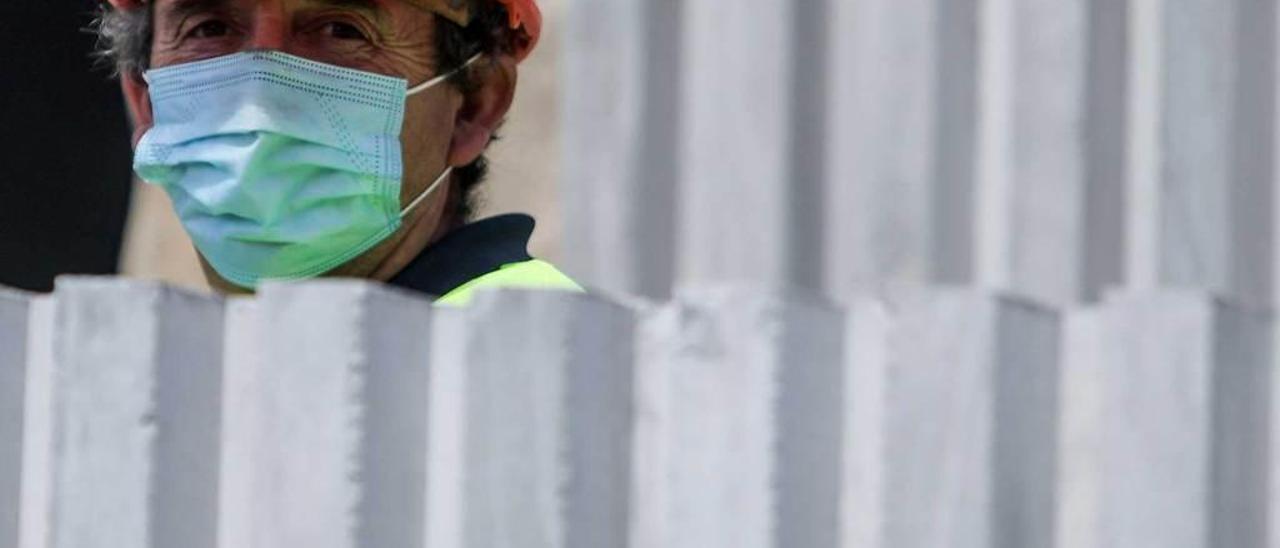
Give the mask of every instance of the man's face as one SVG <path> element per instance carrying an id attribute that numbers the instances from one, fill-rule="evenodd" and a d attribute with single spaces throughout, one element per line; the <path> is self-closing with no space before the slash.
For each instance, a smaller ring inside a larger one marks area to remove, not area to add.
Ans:
<path id="1" fill-rule="evenodd" d="M 156 68 L 198 61 L 249 50 L 275 50 L 329 64 L 406 79 L 412 86 L 438 75 L 435 33 L 437 20 L 433 13 L 399 0 L 155 0 L 151 67 Z M 404 165 L 401 205 L 406 206 L 426 189 L 447 166 L 471 163 L 484 148 L 454 146 L 455 130 L 474 131 L 475 120 L 458 119 L 465 100 L 455 87 L 441 85 L 408 98 L 401 140 Z M 439 234 L 447 221 L 446 207 L 453 189 L 441 189 L 413 211 L 398 233 L 365 254 L 329 273 L 333 275 L 387 279 L 405 263 Z M 141 126 L 134 142 L 150 124 L 150 104 L 144 90 L 129 94 L 129 83 L 125 89 Z M 215 287 L 225 290 L 236 289 L 216 275 L 205 261 L 204 269 Z M 464 135 L 463 142 L 475 141 L 474 136 Z M 487 143 L 489 127 L 482 136 Z M 500 106 L 504 113 L 509 100 Z"/>

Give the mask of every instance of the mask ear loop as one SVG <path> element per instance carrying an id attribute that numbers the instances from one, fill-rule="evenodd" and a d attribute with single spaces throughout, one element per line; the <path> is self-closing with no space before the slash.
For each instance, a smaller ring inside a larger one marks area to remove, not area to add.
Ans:
<path id="1" fill-rule="evenodd" d="M 477 53 L 469 59 L 461 66 L 454 70 L 431 79 L 406 91 L 408 96 L 424 91 L 438 85 L 459 72 L 466 69 L 483 57 L 483 53 Z M 446 168 L 436 180 L 404 209 L 400 215 L 401 219 L 405 218 L 438 189 L 441 184 L 449 178 L 453 171 L 453 166 Z"/>
<path id="2" fill-rule="evenodd" d="M 406 207 L 399 216 L 402 220 L 425 201 L 428 197 L 432 195 L 444 181 L 448 180 L 453 171 L 453 167 L 447 167 L 435 181 Z"/>
<path id="3" fill-rule="evenodd" d="M 421 92 L 425 91 L 442 83 L 459 72 L 466 69 L 483 57 L 483 53 L 477 53 L 469 59 L 461 66 L 453 70 L 426 81 L 420 85 L 409 88 L 406 95 L 411 96 Z"/>

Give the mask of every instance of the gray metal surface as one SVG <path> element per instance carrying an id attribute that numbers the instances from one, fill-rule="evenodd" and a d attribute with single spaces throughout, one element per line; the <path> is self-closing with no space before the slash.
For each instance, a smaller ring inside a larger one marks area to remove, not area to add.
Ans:
<path id="1" fill-rule="evenodd" d="M 805 294 L 733 285 L 698 287 L 658 305 L 563 293 L 507 292 L 481 294 L 470 308 L 441 307 L 381 286 L 343 280 L 268 286 L 259 297 L 220 301 L 141 282 L 75 278 L 64 281 L 52 297 L 4 299 L 5 334 L 21 330 L 24 351 L 0 354 L 0 368 L 25 370 L 24 380 L 3 386 L 12 412 L 0 441 L 21 453 L 20 463 L 7 451 L 4 470 L 21 470 L 21 485 L 5 496 L 18 515 L 20 548 L 75 546 L 365 547 L 688 546 L 995 547 L 1264 546 L 1274 526 L 1275 324 L 1271 315 L 1193 291 L 1121 292 L 1097 306 L 1052 309 L 989 291 L 959 288 L 906 291 L 885 299 L 854 295 L 842 306 Z"/>
<path id="2" fill-rule="evenodd" d="M 1094 302 L 1113 289 L 1204 289 L 1239 302 L 1276 303 L 1276 17 L 1276 3 L 1245 0 L 828 0 L 748 2 L 729 11 L 712 2 L 576 1 L 566 34 L 568 92 L 562 103 L 569 154 L 567 257 L 588 284 L 663 297 L 682 285 L 745 281 L 816 288 L 836 297 L 888 287 L 966 284 L 1005 291 L 1062 307 Z"/>

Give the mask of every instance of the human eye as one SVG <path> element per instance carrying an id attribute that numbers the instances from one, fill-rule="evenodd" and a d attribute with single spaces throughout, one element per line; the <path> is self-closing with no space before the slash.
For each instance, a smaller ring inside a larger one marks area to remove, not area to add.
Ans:
<path id="1" fill-rule="evenodd" d="M 383 38 L 378 32 L 378 27 L 361 14 L 352 13 L 347 10 L 324 10 L 316 13 L 308 12 L 299 13 L 296 23 L 299 50 L 306 53 L 308 57 L 325 63 L 356 68 L 361 67 L 377 49 Z"/>
<path id="2" fill-rule="evenodd" d="M 338 40 L 344 40 L 369 41 L 368 35 L 357 25 L 343 21 L 329 21 L 321 24 L 321 31 L 325 37 Z"/>
<path id="3" fill-rule="evenodd" d="M 202 40 L 224 38 L 231 35 L 232 31 L 231 25 L 224 21 L 215 19 L 211 19 L 199 23 L 191 28 L 188 32 L 185 37 L 189 39 Z"/>

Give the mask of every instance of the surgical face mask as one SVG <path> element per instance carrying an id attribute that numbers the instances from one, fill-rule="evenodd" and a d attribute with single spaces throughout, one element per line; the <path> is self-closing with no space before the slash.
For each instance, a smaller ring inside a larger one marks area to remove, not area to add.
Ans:
<path id="1" fill-rule="evenodd" d="M 407 97 L 443 83 L 452 73 L 442 75 L 410 89 L 403 79 L 329 65 L 274 51 L 253 51 L 146 72 L 155 124 L 136 147 L 134 168 L 142 179 L 165 189 L 185 229 L 209 264 L 227 281 L 251 290 L 265 280 L 292 280 L 319 276 L 366 252 L 396 232 L 405 217 L 450 178 L 448 168 L 404 210 L 400 205 L 403 169 L 400 139 Z"/>

